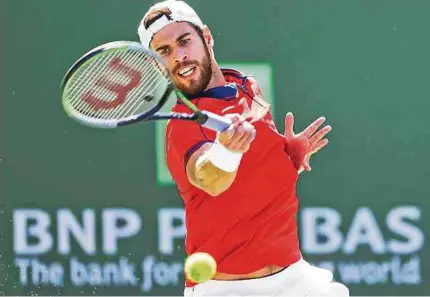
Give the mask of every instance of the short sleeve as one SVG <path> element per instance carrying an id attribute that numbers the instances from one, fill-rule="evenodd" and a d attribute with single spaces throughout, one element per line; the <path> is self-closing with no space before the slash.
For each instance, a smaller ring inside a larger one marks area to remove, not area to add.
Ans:
<path id="1" fill-rule="evenodd" d="M 186 165 L 190 156 L 204 144 L 211 141 L 206 138 L 200 126 L 194 122 L 177 120 L 172 120 L 167 124 L 166 133 L 166 159 L 169 170 L 174 180 L 178 187 L 180 194 L 189 191 L 192 186 L 189 182 L 186 171 Z"/>

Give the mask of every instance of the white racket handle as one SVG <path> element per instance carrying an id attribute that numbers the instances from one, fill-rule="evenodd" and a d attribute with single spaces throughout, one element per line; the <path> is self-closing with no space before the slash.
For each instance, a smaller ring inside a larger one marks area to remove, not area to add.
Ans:
<path id="1" fill-rule="evenodd" d="M 215 131 L 222 132 L 228 129 L 232 123 L 232 121 L 228 119 L 214 113 L 206 111 L 201 111 L 201 113 L 205 115 L 207 118 L 206 120 L 201 126 Z"/>

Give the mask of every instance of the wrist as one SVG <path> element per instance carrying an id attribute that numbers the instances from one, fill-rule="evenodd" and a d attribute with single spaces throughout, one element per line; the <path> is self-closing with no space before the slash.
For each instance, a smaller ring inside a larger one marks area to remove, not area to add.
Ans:
<path id="1" fill-rule="evenodd" d="M 207 156 L 207 160 L 209 160 L 213 165 L 222 170 L 228 172 L 233 172 L 237 170 L 240 164 L 243 154 L 243 153 L 231 151 L 221 144 L 216 142 L 206 151 Z"/>

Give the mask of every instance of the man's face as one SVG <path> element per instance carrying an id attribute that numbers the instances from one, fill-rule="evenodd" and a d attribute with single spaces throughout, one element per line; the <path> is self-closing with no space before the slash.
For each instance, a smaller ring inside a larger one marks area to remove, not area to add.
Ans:
<path id="1" fill-rule="evenodd" d="M 152 49 L 163 58 L 172 76 L 177 88 L 183 92 L 192 95 L 204 91 L 209 83 L 212 75 L 211 61 L 209 52 L 207 47 L 195 28 L 188 23 L 184 22 L 170 24 L 155 34 L 150 45 Z"/>

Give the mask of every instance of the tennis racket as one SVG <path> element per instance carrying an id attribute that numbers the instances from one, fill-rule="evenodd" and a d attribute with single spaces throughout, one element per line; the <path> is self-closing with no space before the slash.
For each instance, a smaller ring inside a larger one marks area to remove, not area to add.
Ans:
<path id="1" fill-rule="evenodd" d="M 140 43 L 128 41 L 114 41 L 99 46 L 86 53 L 72 65 L 61 82 L 61 88 L 62 104 L 65 111 L 71 118 L 84 125 L 97 128 L 114 128 L 143 121 L 164 120 L 171 119 L 193 121 L 204 127 L 217 131 L 224 131 L 231 125 L 231 121 L 216 114 L 199 109 L 178 90 L 174 86 L 167 68 L 161 59 L 154 53 L 145 49 Z M 171 92 L 175 92 L 179 100 L 189 108 L 190 114 L 172 112 L 164 113 L 158 112 L 168 100 Z"/>

